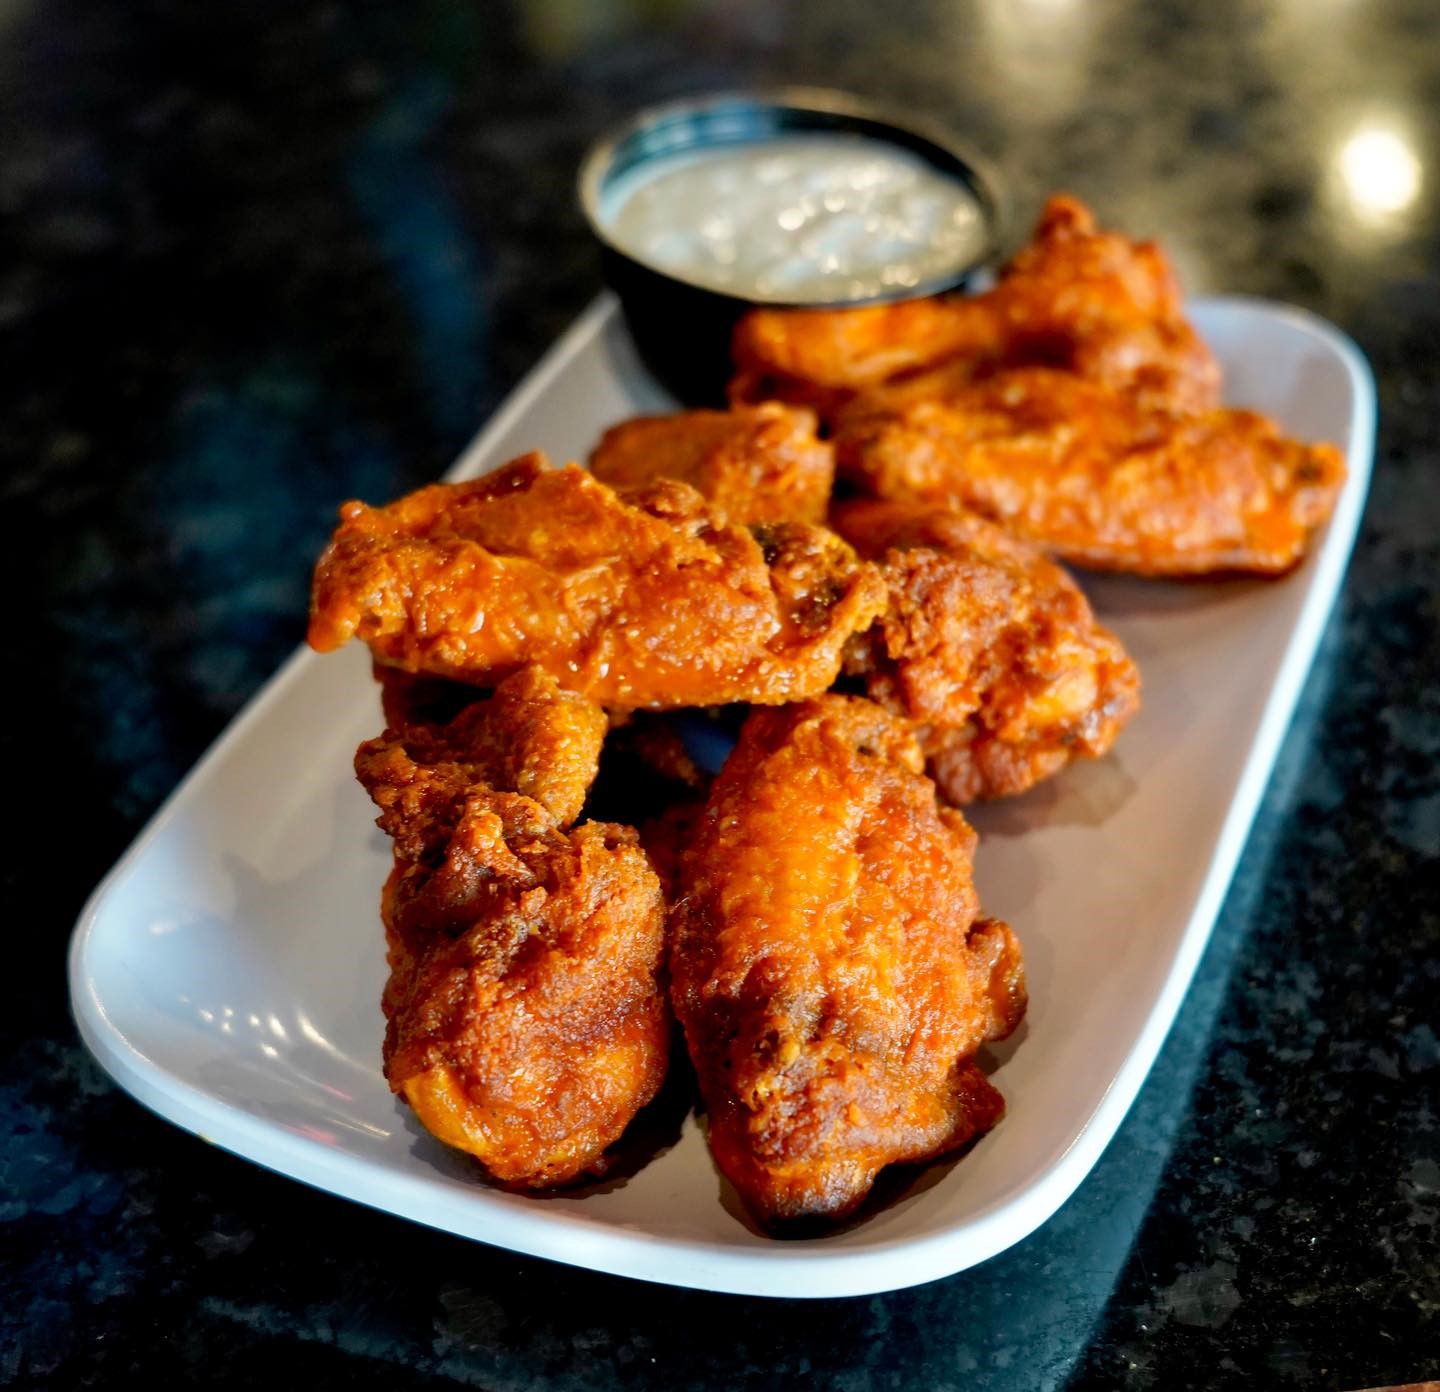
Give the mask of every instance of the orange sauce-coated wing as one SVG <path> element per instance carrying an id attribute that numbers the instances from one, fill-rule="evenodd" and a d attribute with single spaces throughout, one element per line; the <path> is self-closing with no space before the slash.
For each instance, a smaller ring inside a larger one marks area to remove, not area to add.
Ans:
<path id="1" fill-rule="evenodd" d="M 590 458 L 591 473 L 618 489 L 630 489 L 668 478 L 691 484 L 724 518 L 741 523 L 785 521 L 823 523 L 833 481 L 834 464 L 831 446 L 817 438 L 817 418 L 812 411 L 770 402 L 726 412 L 702 410 L 628 420 L 607 430 Z"/>
<path id="2" fill-rule="evenodd" d="M 668 1057 L 669 1011 L 661 985 L 664 915 L 660 883 L 631 828 L 591 822 L 567 832 L 593 779 L 606 723 L 602 710 L 527 668 L 441 727 L 412 723 L 359 747 L 356 774 L 381 810 L 379 823 L 394 841 L 395 864 L 381 901 L 391 970 L 382 1001 L 388 1025 L 384 1054 L 387 1078 L 433 1135 L 477 1157 L 498 1181 L 544 1188 L 605 1169 L 605 1150 L 660 1087 Z"/>
<path id="3" fill-rule="evenodd" d="M 502 1183 L 544 1188 L 605 1170 L 605 1151 L 661 1086 L 668 1058 L 669 1015 L 659 981 L 663 950 L 664 909 L 659 882 L 631 828 L 591 822 L 563 834 L 533 800 L 493 793 L 468 799 L 436 871 L 422 864 L 397 864 L 383 900 L 393 977 L 387 990 L 386 1077 L 436 1137 L 475 1156 Z"/>
<path id="4" fill-rule="evenodd" d="M 1133 397 L 1061 370 L 1018 368 L 975 383 L 946 367 L 934 372 L 859 398 L 843 413 L 837 437 L 837 462 L 842 473 L 865 493 L 892 500 L 964 504 L 1080 566 L 1153 575 L 1190 575 L 1221 571 L 1283 572 L 1299 562 L 1312 531 L 1329 515 L 1344 477 L 1343 461 L 1334 446 L 1301 444 L 1282 435 L 1273 422 L 1253 412 L 1217 409 L 1183 415 L 1147 408 Z"/>
<path id="5" fill-rule="evenodd" d="M 679 868 L 684 891 L 673 912 L 672 993 L 708 1109 L 710 1145 L 717 1163 L 762 1223 L 846 1216 L 864 1200 L 881 1168 L 898 1161 L 921 1161 L 954 1149 L 997 1122 L 1004 1105 L 972 1059 L 981 1042 L 1009 1034 L 1024 1012 L 1025 992 L 1019 947 L 1007 926 L 980 918 L 969 865 L 974 836 L 959 812 L 939 806 L 909 726 L 860 697 L 827 696 L 786 708 L 753 712 L 686 842 Z"/>
<path id="6" fill-rule="evenodd" d="M 944 363 L 972 378 L 1019 365 L 1054 365 L 1132 394 L 1147 404 L 1180 410 L 1203 409 L 1218 402 L 1219 372 L 1213 357 L 1185 318 L 1177 281 L 1161 248 L 1098 229 L 1093 214 L 1075 198 L 1059 194 L 1047 201 L 1030 244 L 1011 261 L 994 290 L 972 296 L 951 296 L 840 310 L 755 310 L 738 325 L 732 346 L 738 374 L 730 390 L 733 401 L 752 401 L 769 397 L 808 404 L 829 417 L 853 394 Z"/>
<path id="7" fill-rule="evenodd" d="M 535 668 L 524 668 L 502 681 L 488 699 L 478 700 L 472 688 L 467 706 L 446 723 L 427 723 L 414 719 L 361 746 L 356 769 L 381 808 L 380 826 L 395 840 L 402 856 L 417 857 L 424 853 L 413 837 L 428 829 L 424 814 L 442 783 L 452 801 L 481 786 L 534 798 L 563 827 L 576 820 L 596 774 L 608 722 L 601 706 L 560 688 L 555 679 Z"/>
<path id="8" fill-rule="evenodd" d="M 532 454 L 474 482 L 426 487 L 386 508 L 346 504 L 340 526 L 316 568 L 309 641 L 325 652 L 356 635 L 368 643 L 378 662 L 487 686 L 527 663 L 541 667 L 570 689 L 620 708 L 704 705 L 742 701 L 778 703 L 826 689 L 838 673 L 844 641 L 884 607 L 883 586 L 875 572 L 829 531 L 796 523 L 767 524 L 755 533 L 712 517 L 693 488 L 665 481 L 626 499 L 576 466 L 553 469 Z"/>
<path id="9" fill-rule="evenodd" d="M 888 611 L 868 633 L 851 641 L 846 670 L 864 677 L 870 698 L 918 723 L 928 771 L 944 795 L 955 804 L 1021 792 L 1078 758 L 1105 754 L 1139 705 L 1139 673 L 1114 635 L 1095 621 L 1087 599 L 1067 574 L 1036 548 L 973 513 L 924 505 L 858 500 L 836 506 L 831 523 L 865 555 L 879 561 L 891 595 Z"/>
<path id="10" fill-rule="evenodd" d="M 740 403 L 773 399 L 809 407 L 828 420 L 854 393 L 950 358 L 989 360 L 994 354 L 998 327 L 991 303 L 982 297 L 947 296 L 922 298 L 850 309 L 753 309 L 737 325 L 731 351 L 738 371 L 729 388 L 730 401 Z"/>

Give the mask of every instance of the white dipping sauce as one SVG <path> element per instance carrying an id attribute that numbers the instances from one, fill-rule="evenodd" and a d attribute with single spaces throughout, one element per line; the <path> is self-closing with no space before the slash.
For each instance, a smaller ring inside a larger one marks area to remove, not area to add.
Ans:
<path id="1" fill-rule="evenodd" d="M 723 146 L 646 162 L 618 180 L 604 195 L 600 217 L 612 242 L 632 257 L 695 285 L 761 301 L 811 303 L 857 300 L 911 288 L 971 263 L 987 246 L 986 218 L 973 192 L 905 148 L 857 135 L 785 135 L 758 142 Z"/>

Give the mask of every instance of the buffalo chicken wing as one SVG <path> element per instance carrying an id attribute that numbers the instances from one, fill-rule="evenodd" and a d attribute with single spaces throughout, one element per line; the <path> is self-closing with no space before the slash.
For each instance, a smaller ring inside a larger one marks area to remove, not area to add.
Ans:
<path id="1" fill-rule="evenodd" d="M 814 412 L 770 402 L 726 412 L 705 410 L 627 420 L 606 432 L 590 458 L 591 473 L 618 489 L 630 489 L 668 478 L 690 483 L 727 519 L 741 523 L 788 521 L 822 523 L 833 483 L 834 464 L 831 446 L 816 437 L 817 421 Z"/>
<path id="2" fill-rule="evenodd" d="M 909 725 L 865 699 L 831 695 L 785 708 L 753 712 L 686 841 L 679 863 L 684 892 L 673 909 L 672 994 L 708 1109 L 710 1146 L 718 1165 L 762 1224 L 841 1218 L 861 1204 L 881 1169 L 895 1162 L 925 1160 L 953 1150 L 996 1124 L 1004 1104 L 972 1057 L 982 1042 L 1007 1036 L 1024 1013 L 1025 993 L 1020 949 L 1008 926 L 981 918 L 970 872 L 974 835 L 959 812 L 939 805 Z"/>
<path id="3" fill-rule="evenodd" d="M 661 984 L 664 910 L 660 884 L 632 829 L 593 821 L 567 831 L 593 777 L 606 721 L 597 707 L 557 689 L 553 679 L 526 668 L 443 727 L 408 726 L 359 747 L 356 773 L 382 812 L 378 822 L 394 841 L 394 868 L 381 896 L 391 975 L 384 991 L 386 1077 L 434 1136 L 477 1157 L 500 1183 L 547 1188 L 605 1168 L 605 1152 L 660 1086 L 668 1058 L 669 1014 Z"/>
<path id="4" fill-rule="evenodd" d="M 691 487 L 667 480 L 624 498 L 576 466 L 554 469 L 532 454 L 476 481 L 426 487 L 386 508 L 347 503 L 340 526 L 316 568 L 309 641 L 325 652 L 358 635 L 382 664 L 488 687 L 527 663 L 536 665 L 572 690 L 619 709 L 678 707 L 744 701 L 776 704 L 825 690 L 837 676 L 846 639 L 870 623 L 884 605 L 884 587 L 875 571 L 826 529 L 795 523 L 770 523 L 751 531 L 718 519 Z"/>
<path id="5" fill-rule="evenodd" d="M 971 507 L 1076 565 L 1148 575 L 1193 575 L 1224 571 L 1282 573 L 1300 560 L 1311 533 L 1330 513 L 1345 475 L 1342 457 L 1332 445 L 1306 445 L 1285 437 L 1271 420 L 1250 411 L 1215 409 L 1183 415 L 1148 409 L 1133 397 L 1063 371 L 1045 368 L 1016 369 L 975 383 L 963 372 L 945 368 L 857 399 L 841 416 L 836 457 L 842 473 L 863 492 L 888 500 Z"/>
<path id="6" fill-rule="evenodd" d="M 771 397 L 812 406 L 829 416 L 853 394 L 943 363 L 967 379 L 1022 365 L 1051 365 L 1134 395 L 1146 404 L 1173 409 L 1204 409 L 1218 402 L 1219 370 L 1213 357 L 1185 318 L 1177 280 L 1161 248 L 1098 229 L 1093 214 L 1075 198 L 1059 194 L 1047 201 L 1032 241 L 1006 267 L 993 291 L 838 310 L 754 309 L 737 326 L 733 349 L 738 374 L 731 387 L 732 401 L 755 401 Z"/>
<path id="7" fill-rule="evenodd" d="M 1139 705 L 1139 673 L 1113 634 L 1096 622 L 1086 598 L 1067 574 L 1036 549 L 975 514 L 916 505 L 859 500 L 836 506 L 831 523 L 865 555 L 879 561 L 891 595 L 888 611 L 867 634 L 854 639 L 847 655 L 847 672 L 864 678 L 871 699 L 916 722 L 928 769 L 943 795 L 956 804 L 1023 791 L 1076 758 L 1105 754 Z"/>

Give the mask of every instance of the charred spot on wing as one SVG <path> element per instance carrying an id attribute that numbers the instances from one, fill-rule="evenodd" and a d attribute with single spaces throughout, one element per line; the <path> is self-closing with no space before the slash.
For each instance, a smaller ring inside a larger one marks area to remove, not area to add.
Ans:
<path id="1" fill-rule="evenodd" d="M 759 546 L 764 560 L 767 566 L 774 566 L 780 556 L 781 546 L 775 524 L 754 524 L 749 530 Z"/>

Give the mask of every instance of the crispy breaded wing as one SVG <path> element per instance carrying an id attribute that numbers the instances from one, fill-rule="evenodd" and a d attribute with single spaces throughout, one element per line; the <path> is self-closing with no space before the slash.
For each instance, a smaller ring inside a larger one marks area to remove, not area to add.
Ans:
<path id="1" fill-rule="evenodd" d="M 981 512 L 1067 560 L 1093 568 L 1153 575 L 1193 575 L 1221 571 L 1284 572 L 1300 560 L 1312 531 L 1328 517 L 1344 478 L 1343 460 L 1333 445 L 1305 445 L 1284 436 L 1272 421 L 1254 412 L 1218 409 L 1184 415 L 1148 409 L 1127 395 L 1061 370 L 1038 368 L 1015 369 L 975 383 L 946 367 L 858 399 L 842 414 L 836 442 L 838 468 L 861 491 L 887 500 L 961 504 Z"/>
<path id="2" fill-rule="evenodd" d="M 1176 279 L 1161 248 L 1098 229 L 1093 214 L 1075 198 L 1059 194 L 1048 200 L 1031 241 L 1004 270 L 1000 283 L 989 292 L 840 310 L 754 310 L 738 325 L 732 348 L 738 374 L 730 389 L 732 401 L 779 399 L 810 405 L 829 418 L 852 394 L 945 362 L 969 378 L 1020 365 L 1055 365 L 1172 409 L 1202 409 L 1218 402 L 1219 370 L 1212 356 L 1186 320 Z"/>
<path id="3" fill-rule="evenodd" d="M 693 485 L 722 516 L 739 523 L 786 521 L 822 523 L 833 483 L 834 463 L 830 446 L 816 437 L 817 419 L 813 412 L 769 401 L 756 406 L 725 411 L 700 410 L 628 420 L 607 430 L 590 458 L 591 473 L 618 489 L 633 489 L 668 477 Z"/>
<path id="4" fill-rule="evenodd" d="M 397 867 L 385 898 L 393 941 L 406 943 L 423 934 L 425 947 L 395 973 L 386 1046 L 386 1077 L 436 1137 L 477 1157 L 498 1181 L 544 1188 L 604 1170 L 604 1152 L 659 1089 L 666 1069 L 669 1019 L 659 984 L 664 912 L 659 883 L 631 828 L 592 822 L 562 834 L 534 802 L 514 795 L 471 799 L 459 820 L 442 869 L 429 877 L 422 866 Z"/>
<path id="5" fill-rule="evenodd" d="M 673 911 L 672 992 L 709 1114 L 709 1142 L 717 1163 L 761 1223 L 846 1216 L 864 1200 L 880 1170 L 897 1161 L 921 1161 L 951 1151 L 996 1123 L 1004 1105 L 972 1058 L 982 1041 L 1008 1035 L 1024 1013 L 1025 993 L 1020 949 L 1006 925 L 979 918 L 969 863 L 975 837 L 959 812 L 939 806 L 909 726 L 865 699 L 830 695 L 789 707 L 752 712 L 681 853 L 683 892 Z"/>
<path id="6" fill-rule="evenodd" d="M 519 793 L 538 801 L 560 826 L 567 826 L 577 818 L 596 773 L 608 722 L 603 709 L 585 698 L 561 689 L 555 678 L 535 668 L 525 668 L 501 682 L 489 699 L 477 700 L 472 688 L 468 705 L 445 724 L 426 723 L 411 716 L 397 732 L 395 721 L 381 740 L 366 742 L 359 756 L 364 781 L 382 809 L 380 823 L 406 855 L 415 855 L 416 809 L 409 802 L 410 777 L 417 780 L 423 796 L 431 796 L 442 782 L 456 797 L 477 786 Z"/>
<path id="7" fill-rule="evenodd" d="M 605 1168 L 605 1150 L 660 1087 L 668 1057 L 669 1013 L 661 983 L 664 911 L 659 880 L 630 828 L 591 822 L 567 832 L 593 774 L 606 721 L 597 707 L 555 688 L 553 679 L 526 669 L 443 727 L 394 730 L 359 747 L 356 773 L 381 810 L 380 824 L 395 841 L 395 866 L 381 899 L 391 973 L 382 1001 L 388 1024 L 384 1053 L 386 1078 L 436 1137 L 475 1156 L 502 1183 L 544 1188 Z"/>
<path id="8" fill-rule="evenodd" d="M 828 530 L 796 523 L 772 523 L 752 531 L 717 519 L 688 485 L 664 481 L 625 498 L 575 465 L 553 470 L 531 454 L 477 481 L 429 486 L 383 509 L 350 502 L 315 572 L 309 641 L 325 652 L 358 635 L 383 664 L 489 686 L 522 666 L 533 663 L 573 690 L 616 708 L 676 707 L 734 702 L 777 703 L 823 690 L 836 678 L 846 638 L 869 624 L 884 604 L 883 586 L 875 572 Z"/>
<path id="9" fill-rule="evenodd" d="M 1104 755 L 1139 705 L 1139 674 L 1116 637 L 1095 621 L 1088 602 L 1071 578 L 1040 551 L 973 513 L 912 504 L 858 500 L 836 506 L 831 524 L 863 554 L 878 561 L 889 587 L 890 607 L 871 630 L 851 641 L 846 671 L 864 678 L 871 699 L 917 722 L 929 773 L 945 797 L 956 804 L 1023 791 L 1076 758 Z"/>
<path id="10" fill-rule="evenodd" d="M 736 404 L 773 399 L 809 407 L 827 420 L 856 393 L 953 357 L 991 359 L 996 331 L 990 307 L 981 296 L 956 296 L 918 298 L 850 309 L 754 309 L 738 323 L 731 349 L 737 372 L 729 386 L 729 399 Z"/>

